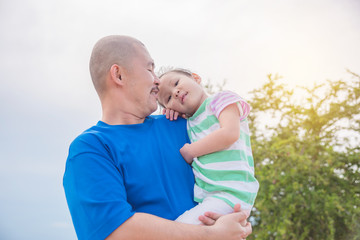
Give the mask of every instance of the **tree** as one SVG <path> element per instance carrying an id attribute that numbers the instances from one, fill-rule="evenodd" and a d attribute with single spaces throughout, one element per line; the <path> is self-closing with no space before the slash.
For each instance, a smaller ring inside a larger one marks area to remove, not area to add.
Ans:
<path id="1" fill-rule="evenodd" d="M 360 140 L 360 76 L 349 71 L 350 78 L 346 81 L 330 81 L 312 88 L 302 88 L 301 91 L 288 90 L 286 86 L 279 81 L 280 77 L 269 75 L 268 80 L 262 87 L 251 92 L 252 96 L 249 102 L 252 107 L 252 113 L 249 117 L 250 127 L 252 134 L 252 146 L 255 163 L 255 174 L 260 183 L 260 188 L 253 213 L 253 234 L 247 239 L 360 239 Z"/>

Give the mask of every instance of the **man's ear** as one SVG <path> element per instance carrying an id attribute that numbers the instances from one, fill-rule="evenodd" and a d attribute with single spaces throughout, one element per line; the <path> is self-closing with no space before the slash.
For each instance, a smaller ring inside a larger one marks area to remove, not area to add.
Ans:
<path id="1" fill-rule="evenodd" d="M 192 76 L 199 85 L 201 82 L 201 78 L 198 74 L 194 73 L 192 73 Z"/>
<path id="2" fill-rule="evenodd" d="M 115 84 L 117 84 L 122 85 L 123 83 L 122 78 L 121 80 L 122 69 L 119 65 L 115 64 L 113 64 L 110 69 L 110 72 L 111 78 Z"/>

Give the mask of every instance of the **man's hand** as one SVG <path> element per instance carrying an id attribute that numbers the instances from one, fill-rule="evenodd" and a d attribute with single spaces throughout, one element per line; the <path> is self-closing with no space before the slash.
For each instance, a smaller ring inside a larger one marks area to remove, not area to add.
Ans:
<path id="1" fill-rule="evenodd" d="M 215 233 L 227 231 L 228 235 L 230 238 L 228 239 L 246 239 L 246 237 L 252 233 L 252 229 L 251 225 L 248 221 L 244 227 L 241 223 L 245 221 L 246 223 L 247 214 L 241 211 L 242 212 L 238 212 L 229 214 L 222 216 L 217 220 L 213 226 L 211 226 L 215 231 Z M 223 239 L 223 234 L 221 237 L 221 234 L 218 238 L 217 236 L 216 239 Z"/>
<path id="2" fill-rule="evenodd" d="M 249 215 L 246 211 L 241 211 L 241 207 L 239 203 L 234 206 L 234 212 L 233 214 L 239 214 L 237 220 L 237 224 L 238 222 L 240 226 L 235 226 L 237 230 L 241 232 L 241 239 L 245 239 L 246 237 L 252 233 L 252 228 L 251 223 L 246 220 Z M 232 214 L 224 215 L 212 212 L 205 212 L 204 215 L 199 217 L 199 220 L 205 225 L 210 226 L 218 224 L 220 224 L 223 222 L 227 225 L 229 220 L 229 224 L 233 224 L 234 223 L 230 221 L 234 218 L 228 218 L 227 216 Z"/>
<path id="3" fill-rule="evenodd" d="M 223 217 L 223 214 L 219 214 L 214 212 L 205 212 L 204 215 L 200 216 L 199 215 L 199 219 L 204 225 L 211 226 L 209 225 L 214 225 L 217 219 L 218 220 L 222 215 Z M 241 210 L 241 205 L 239 204 L 235 204 L 234 208 L 234 212 L 240 212 Z M 245 222 L 244 227 L 246 223 L 246 219 Z"/>
<path id="4" fill-rule="evenodd" d="M 191 152 L 191 144 L 186 143 L 180 150 L 180 152 L 183 157 L 188 164 L 191 164 L 193 160 L 194 157 L 192 153 Z"/>

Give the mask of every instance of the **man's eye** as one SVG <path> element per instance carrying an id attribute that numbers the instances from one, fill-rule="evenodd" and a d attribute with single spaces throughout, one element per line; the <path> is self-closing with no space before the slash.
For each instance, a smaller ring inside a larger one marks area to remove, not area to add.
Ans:
<path id="1" fill-rule="evenodd" d="M 171 99 L 171 95 L 168 97 L 168 101 L 167 101 L 168 103 Z"/>

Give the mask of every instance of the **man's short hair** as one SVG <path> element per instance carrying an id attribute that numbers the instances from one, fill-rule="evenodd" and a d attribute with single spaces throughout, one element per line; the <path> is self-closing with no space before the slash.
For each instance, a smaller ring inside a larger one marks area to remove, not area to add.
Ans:
<path id="1" fill-rule="evenodd" d="M 138 44 L 144 45 L 140 41 L 134 38 L 128 36 L 118 35 L 113 35 L 102 38 L 98 41 L 93 48 L 90 60 L 89 67 L 92 81 L 96 90 L 99 95 L 105 90 L 105 78 L 107 73 L 110 69 L 113 64 L 116 64 L 128 68 L 130 65 L 131 59 L 136 55 L 136 51 L 135 46 Z"/>

